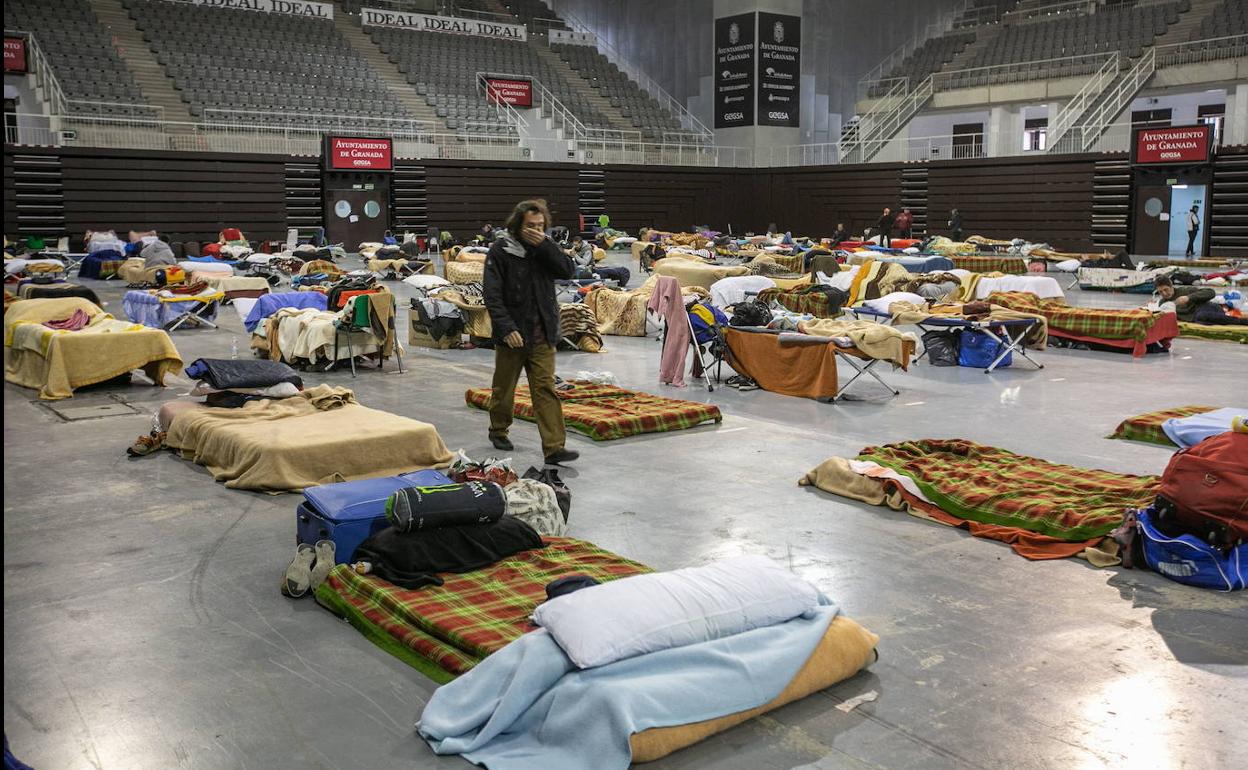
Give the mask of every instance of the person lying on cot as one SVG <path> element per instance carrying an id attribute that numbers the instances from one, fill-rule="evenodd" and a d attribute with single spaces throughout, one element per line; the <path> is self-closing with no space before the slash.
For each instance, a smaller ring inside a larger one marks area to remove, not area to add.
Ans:
<path id="1" fill-rule="evenodd" d="M 1214 289 L 1205 287 L 1185 286 L 1175 286 L 1169 276 L 1158 276 L 1155 280 L 1156 297 L 1159 303 L 1172 303 L 1179 320 L 1208 325 L 1248 325 L 1248 319 L 1240 318 L 1228 315 L 1222 306 L 1212 300 L 1217 296 Z"/>

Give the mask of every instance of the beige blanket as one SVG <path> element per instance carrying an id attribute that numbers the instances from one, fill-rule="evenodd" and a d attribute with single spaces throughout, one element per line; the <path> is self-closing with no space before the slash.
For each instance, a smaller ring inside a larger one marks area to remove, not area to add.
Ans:
<path id="1" fill-rule="evenodd" d="M 335 358 L 335 343 L 337 340 L 337 360 L 346 360 L 350 355 L 345 332 L 340 332 L 336 324 L 341 317 L 340 313 L 316 310 L 309 308 L 283 308 L 264 320 L 265 335 L 270 359 L 290 362 L 299 359 L 310 361 L 330 360 Z M 371 332 L 354 332 L 351 341 L 350 350 L 356 355 L 372 355 L 380 349 L 379 342 Z"/>
<path id="2" fill-rule="evenodd" d="M 798 323 L 798 331 L 810 335 L 824 337 L 848 337 L 857 349 L 868 357 L 887 361 L 904 368 L 908 366 L 910 358 L 917 341 L 912 334 L 903 333 L 894 327 L 869 321 L 830 319 L 815 319 Z"/>
<path id="3" fill-rule="evenodd" d="M 248 291 L 268 291 L 270 287 L 268 281 L 262 277 L 236 276 L 214 271 L 193 271 L 190 276 L 190 283 L 203 282 L 213 288 L 223 292 Z"/>
<path id="4" fill-rule="evenodd" d="M 4 318 L 6 354 L 5 369 L 6 381 L 38 390 L 40 399 L 53 400 L 72 397 L 73 389 L 108 380 L 136 369 L 141 369 L 159 386 L 167 374 L 181 371 L 182 361 L 168 334 L 162 330 L 146 328 L 120 333 L 122 323 L 128 330 L 134 326 L 114 320 L 100 308 L 82 297 L 23 300 L 11 304 Z M 49 334 L 24 331 L 22 347 L 14 347 L 14 337 L 21 326 L 70 317 L 79 308 L 92 318 L 92 324 L 81 331 Z"/>
<path id="5" fill-rule="evenodd" d="M 447 289 L 436 293 L 436 298 L 448 302 L 461 310 L 465 324 L 465 332 L 472 337 L 485 338 L 492 338 L 492 323 L 482 297 L 467 298 L 459 291 L 452 289 Z"/>
<path id="6" fill-rule="evenodd" d="M 350 390 L 321 384 L 289 399 L 252 401 L 237 409 L 206 408 L 183 411 L 172 420 L 165 444 L 181 452 L 182 456 L 206 467 L 214 478 L 232 488 L 271 491 L 294 491 L 322 483 L 389 476 L 413 470 L 447 466 L 453 457 L 432 425 L 359 405 Z"/>
<path id="7" fill-rule="evenodd" d="M 452 283 L 457 284 L 480 283 L 484 281 L 484 261 L 479 262 L 446 262 L 444 278 Z"/>
<path id="8" fill-rule="evenodd" d="M 651 275 L 643 285 L 632 291 L 621 291 L 604 287 L 592 290 L 585 297 L 584 302 L 593 312 L 597 320 L 599 333 L 605 335 L 642 337 L 646 335 L 646 306 L 658 280 L 658 275 Z M 702 300 L 709 299 L 709 292 L 700 287 L 681 288 L 684 298 L 695 296 Z"/>
<path id="9" fill-rule="evenodd" d="M 655 263 L 654 273 L 658 275 L 674 277 L 682 287 L 699 287 L 707 290 L 717 281 L 723 278 L 750 275 L 750 269 L 745 266 L 721 266 L 705 264 L 693 259 L 685 259 L 675 255 L 671 255 Z"/>

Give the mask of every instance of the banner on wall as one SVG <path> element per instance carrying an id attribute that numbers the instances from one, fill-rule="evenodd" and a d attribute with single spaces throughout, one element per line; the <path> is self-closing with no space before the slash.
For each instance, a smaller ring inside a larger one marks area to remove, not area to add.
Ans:
<path id="1" fill-rule="evenodd" d="M 754 78 L 756 58 L 755 37 L 755 13 L 747 13 L 715 19 L 715 88 L 714 121 L 716 129 L 751 126 L 755 124 L 754 107 Z"/>
<path id="2" fill-rule="evenodd" d="M 533 107 L 533 89 L 531 80 L 508 78 L 485 77 L 487 101 L 506 104 L 516 107 Z"/>
<path id="3" fill-rule="evenodd" d="M 225 9 L 246 10 L 312 18 L 333 19 L 333 7 L 332 3 L 312 2 L 308 0 L 171 0 L 175 2 L 189 3 L 194 5 Z"/>
<path id="4" fill-rule="evenodd" d="M 550 43 L 591 46 L 596 48 L 597 44 L 596 36 L 593 33 L 554 29 L 550 29 L 548 34 Z"/>
<path id="5" fill-rule="evenodd" d="M 758 60 L 757 125 L 795 127 L 800 126 L 801 21 L 801 17 L 763 12 L 758 12 Z"/>
<path id="6" fill-rule="evenodd" d="M 6 37 L 4 39 L 4 73 L 23 74 L 27 72 L 27 62 L 26 39 L 21 37 Z"/>
<path id="7" fill-rule="evenodd" d="M 1132 164 L 1146 165 L 1177 164 L 1201 164 L 1209 162 L 1212 148 L 1212 125 L 1178 126 L 1159 128 L 1137 128 L 1132 146 Z"/>
<path id="8" fill-rule="evenodd" d="M 396 27 L 418 31 L 471 35 L 508 40 L 523 41 L 527 40 L 527 29 L 522 25 L 505 24 L 472 19 L 460 18 L 366 8 L 361 10 L 361 23 L 366 26 L 385 26 Z"/>
<path id="9" fill-rule="evenodd" d="M 325 168 L 329 170 L 358 171 L 393 171 L 393 147 L 391 138 L 326 136 L 323 156 Z"/>

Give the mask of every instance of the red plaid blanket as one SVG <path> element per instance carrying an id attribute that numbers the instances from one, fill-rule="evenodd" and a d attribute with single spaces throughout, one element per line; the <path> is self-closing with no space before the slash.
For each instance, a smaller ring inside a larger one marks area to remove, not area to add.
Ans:
<path id="1" fill-rule="evenodd" d="M 987 301 L 1015 310 L 1041 314 L 1048 318 L 1050 333 L 1067 332 L 1081 336 L 1111 340 L 1145 340 L 1160 315 L 1143 308 L 1117 309 L 1074 307 L 1068 305 L 1061 299 L 1040 299 L 1034 294 L 1019 292 L 998 292 L 990 295 Z"/>
<path id="2" fill-rule="evenodd" d="M 587 542 L 570 538 L 544 538 L 547 547 L 519 553 L 482 570 L 461 574 L 443 574 L 445 585 L 411 590 L 400 588 L 376 577 L 358 575 L 347 565 L 337 565 L 315 594 L 319 603 L 346 619 L 372 641 L 440 683 L 464 673 L 507 644 L 535 628 L 528 619 L 538 604 L 546 600 L 545 585 L 559 577 L 575 574 L 591 576 L 601 582 L 649 572 L 650 568 L 612 553 Z"/>
<path id="3" fill-rule="evenodd" d="M 1027 273 L 1027 262 L 1023 257 L 1013 256 L 969 255 L 955 255 L 950 257 L 956 269 L 961 269 L 981 273 L 997 272 L 1020 275 Z"/>
<path id="4" fill-rule="evenodd" d="M 691 428 L 708 421 L 721 422 L 723 417 L 717 406 L 668 398 L 607 385 L 574 382 L 571 390 L 559 391 L 566 426 L 595 440 L 604 441 L 642 434 L 673 431 Z M 517 388 L 514 409 L 515 417 L 535 422 L 536 414 L 527 385 Z M 489 410 L 492 391 L 488 388 L 469 389 L 465 394 L 466 404 L 485 410 Z"/>
<path id="5" fill-rule="evenodd" d="M 1173 442 L 1165 433 L 1161 425 L 1168 419 L 1176 419 L 1213 411 L 1218 407 L 1193 405 L 1147 413 L 1125 418 L 1108 438 L 1137 441 L 1156 444 L 1169 447 L 1175 446 Z"/>

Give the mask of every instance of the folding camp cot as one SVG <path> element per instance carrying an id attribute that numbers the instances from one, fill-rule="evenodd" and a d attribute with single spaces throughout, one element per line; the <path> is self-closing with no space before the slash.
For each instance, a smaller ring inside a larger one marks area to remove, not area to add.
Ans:
<path id="1" fill-rule="evenodd" d="M 226 296 L 219 290 L 210 290 L 194 295 L 176 295 L 156 290 L 131 290 L 123 296 L 123 307 L 129 319 L 152 328 L 162 328 L 171 333 L 184 325 L 201 326 L 217 329 L 215 321 L 219 306 Z"/>
<path id="2" fill-rule="evenodd" d="M 984 333 L 997 344 L 999 352 L 992 362 L 983 370 L 988 374 L 996 369 L 1007 356 L 1016 353 L 1040 370 L 1044 366 L 1030 357 L 1025 350 L 1024 341 L 1037 325 L 1042 323 L 1041 319 L 1031 318 L 1000 320 L 975 320 L 957 317 L 932 316 L 914 323 L 923 332 L 938 330 L 958 330 Z M 890 313 L 874 310 L 864 305 L 845 309 L 856 317 L 893 324 L 893 317 Z M 925 348 L 914 360 L 920 361 L 928 352 Z"/>

